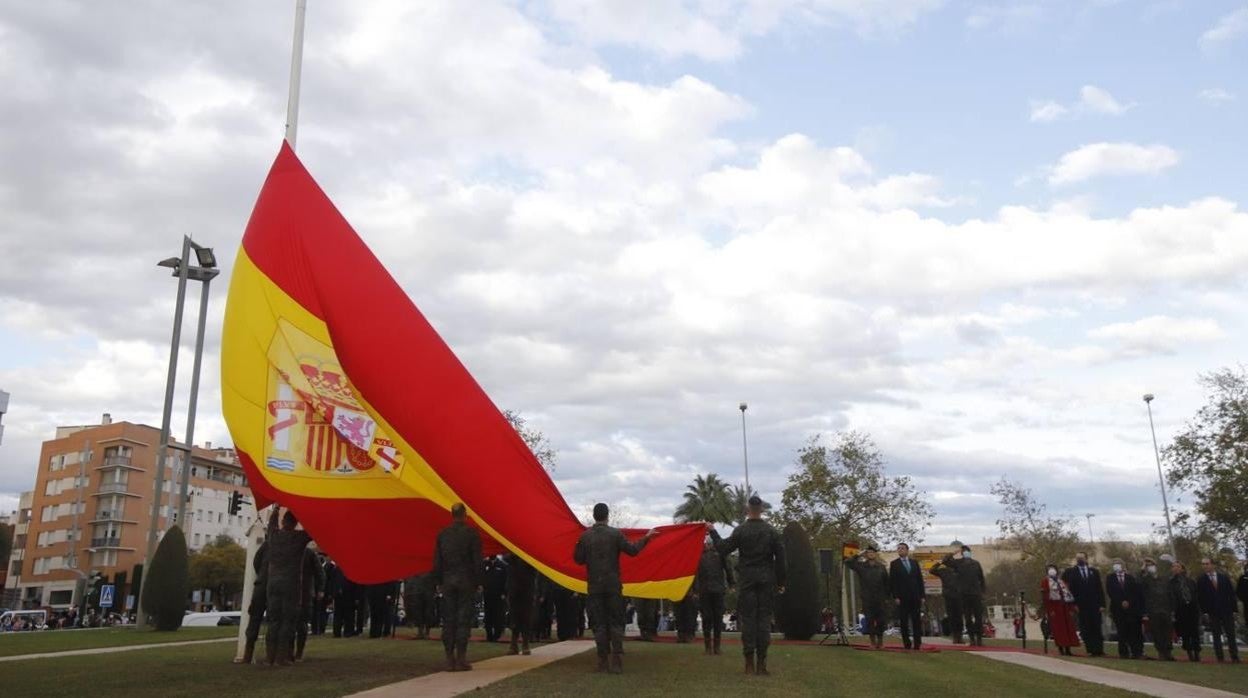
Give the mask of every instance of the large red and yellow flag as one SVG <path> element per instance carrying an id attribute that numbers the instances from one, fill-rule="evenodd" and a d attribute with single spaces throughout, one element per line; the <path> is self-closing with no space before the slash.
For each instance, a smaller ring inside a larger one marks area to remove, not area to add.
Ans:
<path id="1" fill-rule="evenodd" d="M 222 393 L 224 413 L 259 508 L 273 501 L 292 509 L 315 540 L 358 583 L 378 583 L 429 570 L 436 531 L 449 522 L 449 506 L 461 500 L 486 541 L 486 552 L 514 551 L 555 582 L 585 592 L 585 571 L 571 559 L 575 543 L 583 528 L 531 451 L 453 353 L 353 230 L 284 142 L 256 203 L 233 269 L 222 340 Z M 665 527 L 639 557 L 621 560 L 626 595 L 677 600 L 684 595 L 697 568 L 704 530 L 700 523 Z"/>

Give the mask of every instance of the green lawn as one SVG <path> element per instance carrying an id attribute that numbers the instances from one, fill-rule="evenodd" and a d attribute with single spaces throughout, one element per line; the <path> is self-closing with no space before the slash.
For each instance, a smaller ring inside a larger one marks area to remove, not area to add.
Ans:
<path id="1" fill-rule="evenodd" d="M 124 696 L 128 698 L 177 696 L 244 695 L 250 698 L 298 696 L 302 698 L 340 696 L 441 670 L 444 660 L 441 642 L 359 638 L 337 639 L 326 637 L 310 637 L 305 661 L 291 668 L 232 664 L 236 646 L 231 642 L 120 653 L 18 661 L 0 664 L 0 683 L 6 696 L 64 698 L 68 696 Z M 506 644 L 471 643 L 469 650 L 470 662 L 499 655 L 506 651 Z"/>
<path id="2" fill-rule="evenodd" d="M 773 645 L 769 659 L 770 677 L 742 676 L 742 659 L 738 645 L 725 646 L 722 656 L 703 656 L 701 644 L 683 645 L 630 642 L 625 645 L 624 676 L 593 674 L 593 650 L 483 688 L 473 696 L 492 697 L 521 696 L 576 696 L 727 695 L 775 696 L 782 697 L 825 695 L 1005 696 L 1045 696 L 1082 693 L 1102 698 L 1134 694 L 970 656 L 963 652 L 923 653 L 874 652 L 835 647 Z"/>
<path id="3" fill-rule="evenodd" d="M 210 639 L 237 636 L 237 627 L 184 628 L 172 633 L 155 631 L 144 628 L 125 627 L 117 628 L 20 632 L 0 634 L 0 657 L 27 654 L 107 647 Z"/>

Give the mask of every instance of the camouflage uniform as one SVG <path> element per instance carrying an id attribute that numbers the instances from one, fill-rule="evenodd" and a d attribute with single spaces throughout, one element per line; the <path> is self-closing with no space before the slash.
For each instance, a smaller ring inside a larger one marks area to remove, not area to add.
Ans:
<path id="1" fill-rule="evenodd" d="M 309 629 L 309 624 L 314 618 L 315 603 L 318 595 L 322 595 L 325 587 L 325 576 L 324 571 L 315 552 L 311 549 L 305 547 L 303 555 L 299 613 L 294 641 L 293 656 L 296 660 L 302 659 Z"/>
<path id="2" fill-rule="evenodd" d="M 1174 606 L 1170 594 L 1168 580 L 1161 579 L 1158 575 L 1145 570 L 1141 573 L 1140 580 L 1143 587 L 1144 603 L 1143 613 L 1148 617 L 1150 634 L 1160 659 L 1173 662 L 1172 647 Z"/>
<path id="3" fill-rule="evenodd" d="M 439 532 L 436 543 L 432 576 L 433 581 L 440 586 L 443 597 L 443 627 L 442 638 L 449 670 L 461 670 L 468 668 L 466 657 L 467 644 L 474 619 L 474 604 L 477 588 L 481 585 L 483 573 L 481 539 L 477 531 L 461 521 L 453 521 L 450 525 Z"/>
<path id="4" fill-rule="evenodd" d="M 510 617 L 511 640 L 509 654 L 516 654 L 521 652 L 525 655 L 531 654 L 530 643 L 534 638 L 537 598 L 537 572 L 528 562 L 518 555 L 512 554 L 507 567 L 506 594 Z"/>
<path id="5" fill-rule="evenodd" d="M 725 557 L 720 555 L 713 546 L 703 551 L 693 585 L 699 598 L 703 625 L 704 645 L 707 653 L 719 654 L 723 629 L 724 599 L 727 588 L 733 585 L 733 575 Z"/>
<path id="6" fill-rule="evenodd" d="M 696 634 L 697 624 L 698 602 L 693 586 L 691 585 L 683 599 L 675 604 L 674 611 L 678 643 L 690 643 Z"/>
<path id="7" fill-rule="evenodd" d="M 300 612 L 299 589 L 306 546 L 312 541 L 307 531 L 278 529 L 276 512 L 270 518 L 267 543 L 268 577 L 266 587 L 266 596 L 269 624 L 266 636 L 266 653 L 269 663 L 289 664 L 294 660 L 291 653 Z M 277 655 L 281 647 L 281 657 Z"/>
<path id="8" fill-rule="evenodd" d="M 952 636 L 952 641 L 956 644 L 961 644 L 962 640 L 963 624 L 962 610 L 959 593 L 959 585 L 956 571 L 942 561 L 935 563 L 930 569 L 931 573 L 941 579 L 942 585 L 942 599 L 944 604 L 946 618 L 948 625 L 943 629 Z"/>
<path id="9" fill-rule="evenodd" d="M 611 657 L 610 669 L 614 674 L 622 669 L 624 610 L 619 564 L 620 553 L 636 557 L 646 546 L 650 539 L 644 538 L 636 543 L 628 541 L 621 531 L 602 522 L 597 522 L 582 533 L 576 544 L 573 557 L 575 562 L 586 567 L 588 582 L 588 606 L 595 621 L 594 634 L 599 660 L 599 668 L 604 668 L 609 652 Z"/>
<path id="10" fill-rule="evenodd" d="M 736 528 L 727 540 L 722 540 L 713 528 L 709 531 L 718 553 L 725 558 L 734 551 L 739 551 L 738 570 L 738 609 L 743 650 L 747 663 L 747 670 L 753 670 L 756 655 L 760 674 L 766 671 L 766 661 L 770 640 L 776 587 L 785 585 L 787 572 L 784 547 L 779 533 L 769 524 L 761 519 L 748 519 Z"/>
<path id="11" fill-rule="evenodd" d="M 885 605 L 890 595 L 887 568 L 879 559 L 872 560 L 860 555 L 845 562 L 857 574 L 869 636 L 873 645 L 877 647 L 882 646 L 885 623 Z"/>
<path id="12" fill-rule="evenodd" d="M 983 646 L 984 605 L 983 598 L 987 586 L 981 564 L 975 559 L 966 557 L 955 559 L 946 555 L 945 564 L 952 566 L 957 573 L 960 602 L 964 616 L 965 629 L 972 646 Z"/>
<path id="13" fill-rule="evenodd" d="M 635 601 L 637 620 L 641 641 L 652 641 L 657 637 L 658 629 L 659 601 L 655 599 L 639 599 Z"/>
<path id="14" fill-rule="evenodd" d="M 435 600 L 428 575 L 418 575 L 407 578 L 404 583 L 404 605 L 407 615 L 407 622 L 416 628 L 416 639 L 423 639 L 427 637 L 429 627 L 435 624 L 433 621 Z"/>
<path id="15" fill-rule="evenodd" d="M 248 617 L 248 623 L 245 633 L 246 640 L 243 663 L 252 664 L 254 657 L 254 649 L 265 617 L 268 567 L 267 558 L 267 540 L 258 547 L 253 559 L 253 568 L 255 575 L 252 591 L 252 595 L 247 609 Z"/>

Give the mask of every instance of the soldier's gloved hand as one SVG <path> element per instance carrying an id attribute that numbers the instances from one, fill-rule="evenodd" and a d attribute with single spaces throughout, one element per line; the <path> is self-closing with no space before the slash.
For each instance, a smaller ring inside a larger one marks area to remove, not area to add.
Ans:
<path id="1" fill-rule="evenodd" d="M 646 533 L 644 537 L 648 539 L 656 537 L 659 533 L 658 529 L 652 528 Z"/>
<path id="2" fill-rule="evenodd" d="M 785 588 L 784 586 L 781 586 L 777 587 L 777 591 L 780 595 L 785 593 Z"/>

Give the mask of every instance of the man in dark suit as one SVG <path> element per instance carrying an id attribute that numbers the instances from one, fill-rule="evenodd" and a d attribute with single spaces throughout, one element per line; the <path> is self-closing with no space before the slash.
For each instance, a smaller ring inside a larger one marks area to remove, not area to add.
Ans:
<path id="1" fill-rule="evenodd" d="M 901 542 L 897 547 L 898 558 L 891 561 L 889 569 L 889 586 L 897 603 L 903 643 L 906 649 L 920 650 L 921 646 L 922 629 L 921 612 L 925 596 L 924 582 L 919 564 L 909 557 L 909 545 Z M 913 632 L 913 644 L 910 638 Z"/>
<path id="2" fill-rule="evenodd" d="M 1063 579 L 1071 591 L 1078 609 L 1080 634 L 1090 656 L 1103 656 L 1102 616 L 1105 608 L 1105 599 L 1099 571 L 1089 565 L 1086 552 L 1078 552 L 1076 558 L 1076 565 L 1066 570 L 1063 575 Z"/>
<path id="3" fill-rule="evenodd" d="M 1124 561 L 1116 557 L 1112 563 L 1112 571 L 1105 582 L 1111 616 L 1118 632 L 1118 653 L 1121 658 L 1141 659 L 1143 655 L 1142 616 L 1145 605 L 1143 586 L 1137 578 L 1126 572 Z"/>
<path id="4" fill-rule="evenodd" d="M 1224 662 L 1222 634 L 1226 635 L 1230 657 L 1233 663 L 1239 663 L 1234 615 L 1237 609 L 1235 594 L 1232 581 L 1226 573 L 1217 570 L 1211 558 L 1202 558 L 1202 573 L 1197 580 L 1197 593 L 1199 606 L 1207 627 L 1212 634 L 1215 654 L 1218 662 Z"/>

